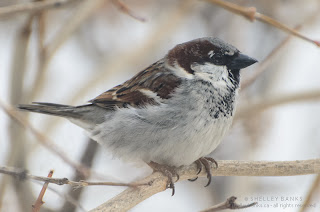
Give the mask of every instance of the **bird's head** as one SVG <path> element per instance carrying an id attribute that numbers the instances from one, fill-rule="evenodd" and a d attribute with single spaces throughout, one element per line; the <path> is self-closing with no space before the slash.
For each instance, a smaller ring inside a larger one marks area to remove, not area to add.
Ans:
<path id="1" fill-rule="evenodd" d="M 192 75 L 200 75 L 203 77 L 210 77 L 214 81 L 218 81 L 225 77 L 230 78 L 237 83 L 239 84 L 240 70 L 249 66 L 257 62 L 257 60 L 241 53 L 238 49 L 218 38 L 208 37 L 197 39 L 185 43 L 179 44 L 169 51 L 166 57 L 168 65 L 178 72 L 178 75 L 187 77 L 192 77 Z"/>

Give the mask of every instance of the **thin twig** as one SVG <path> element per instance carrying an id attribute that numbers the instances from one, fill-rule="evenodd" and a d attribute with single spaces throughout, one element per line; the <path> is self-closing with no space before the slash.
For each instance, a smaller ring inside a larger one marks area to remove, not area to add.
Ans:
<path id="1" fill-rule="evenodd" d="M 35 204 L 32 205 L 32 212 L 39 212 L 41 207 L 44 203 L 43 198 L 46 191 L 48 187 L 49 183 L 47 182 L 45 182 L 43 186 L 35 203 Z M 55 171 L 51 170 L 50 171 L 48 175 L 48 178 L 51 178 L 54 172 Z"/>
<path id="2" fill-rule="evenodd" d="M 235 200 L 238 198 L 234 196 L 232 196 L 229 198 L 224 202 L 218 204 L 207 209 L 200 211 L 201 212 L 214 212 L 223 210 L 228 209 L 242 209 L 251 207 L 257 204 L 257 202 L 254 202 L 249 204 L 243 205 L 235 203 Z"/>
<path id="3" fill-rule="evenodd" d="M 87 212 L 87 209 L 86 211 L 82 205 L 80 205 L 80 204 L 77 200 L 73 199 L 70 195 L 63 193 L 49 186 L 47 189 L 52 192 L 63 198 L 65 200 L 76 207 L 78 209 L 80 209 L 80 211 Z M 42 182 L 40 181 L 35 181 L 35 183 L 39 184 Z"/>
<path id="4" fill-rule="evenodd" d="M 206 1 L 217 5 L 236 14 L 240 15 L 250 20 L 250 21 L 254 21 L 257 20 L 266 23 L 275 27 L 281 30 L 300 38 L 306 41 L 316 45 L 320 48 L 320 42 L 309 38 L 303 35 L 294 29 L 291 28 L 270 17 L 260 13 L 256 12 L 256 8 L 252 7 L 243 7 L 236 4 L 235 4 L 221 0 L 204 0 Z"/>
<path id="5" fill-rule="evenodd" d="M 314 159 L 312 160 L 280 161 L 231 161 L 233 160 L 216 161 L 219 165 L 218 168 L 213 167 L 211 170 L 212 176 L 290 176 L 312 174 L 316 174 L 320 173 L 320 159 Z M 167 177 L 155 171 L 154 173 L 142 180 L 136 183 L 151 183 L 150 185 L 135 187 L 137 188 L 129 188 L 124 191 L 115 197 L 109 200 L 91 211 L 91 212 L 114 211 L 127 211 L 146 199 L 157 193 L 161 192 L 167 189 Z M 179 181 L 196 178 L 198 170 L 196 164 L 190 164 L 192 165 L 180 167 L 176 172 L 180 176 Z M 206 176 L 205 169 L 197 176 L 202 177 Z"/>
<path id="6" fill-rule="evenodd" d="M 39 51 L 40 55 L 43 51 L 45 44 L 46 25 L 46 12 L 42 11 L 44 12 L 40 12 L 36 17 L 38 26 L 37 29 L 37 38 Z"/>
<path id="7" fill-rule="evenodd" d="M 16 168 L 0 167 L 0 173 L 1 173 L 13 176 L 20 180 L 27 180 L 25 179 L 39 181 L 47 183 L 50 183 L 58 185 L 69 185 L 75 188 L 90 186 L 98 186 L 96 185 L 105 186 L 120 186 L 133 187 L 150 185 L 150 183 L 125 183 L 105 182 L 99 182 L 79 181 L 73 181 L 69 180 L 66 178 L 57 178 L 47 177 L 37 176 L 29 174 L 26 170 Z"/>
<path id="8" fill-rule="evenodd" d="M 79 0 L 45 0 L 47 1 L 42 1 L 26 2 L 12 5 L 4 7 L 0 7 L 0 17 L 3 16 L 14 15 L 20 13 L 29 13 L 41 11 L 41 10 L 54 9 L 60 8 L 66 5 L 76 1 L 81 1 Z"/>
<path id="9" fill-rule="evenodd" d="M 125 3 L 120 0 L 112 0 L 112 3 L 118 7 L 120 11 L 121 11 L 126 14 L 139 21 L 144 22 L 146 21 L 146 19 L 135 14 Z"/>
<path id="10" fill-rule="evenodd" d="M 302 92 L 300 93 L 281 95 L 273 97 L 264 97 L 263 99 L 255 101 L 255 102 L 248 103 L 244 106 L 241 106 L 237 111 L 235 119 L 237 119 L 247 117 L 253 114 L 259 113 L 262 112 L 267 109 L 277 106 L 290 103 L 297 102 L 313 101 L 318 100 L 320 99 L 320 90 L 312 90 L 310 91 Z"/>
<path id="11" fill-rule="evenodd" d="M 320 188 L 320 174 L 319 174 L 314 181 L 308 193 L 307 197 L 300 210 L 300 212 L 304 212 L 307 211 L 308 207 L 309 206 L 310 206 L 312 199 L 318 195 L 319 195 L 319 191 L 318 191 Z"/>
<path id="12" fill-rule="evenodd" d="M 258 67 L 254 72 L 252 76 L 241 83 L 241 88 L 242 90 L 248 88 L 269 66 L 277 57 L 281 51 L 289 42 L 293 36 L 291 35 L 289 35 L 272 50 L 262 62 L 260 62 Z M 298 31 L 299 30 L 308 23 L 312 22 L 319 14 L 318 11 L 317 11 L 304 20 L 301 24 L 297 25 L 294 29 Z"/>

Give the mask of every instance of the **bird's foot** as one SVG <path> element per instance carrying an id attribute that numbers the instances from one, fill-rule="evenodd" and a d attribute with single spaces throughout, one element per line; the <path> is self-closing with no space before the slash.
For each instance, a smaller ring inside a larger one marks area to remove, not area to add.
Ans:
<path id="1" fill-rule="evenodd" d="M 152 168 L 154 172 L 160 172 L 165 176 L 168 178 L 167 184 L 167 188 L 171 188 L 172 190 L 172 197 L 175 193 L 175 186 L 173 181 L 173 177 L 175 177 L 177 178 L 175 182 L 177 182 L 179 179 L 179 175 L 177 173 L 175 168 L 167 165 L 158 164 L 158 163 L 152 161 L 147 164 Z"/>
<path id="2" fill-rule="evenodd" d="M 211 170 L 212 164 L 214 164 L 216 169 L 217 167 L 218 169 L 218 164 L 213 158 L 207 157 L 202 157 L 195 161 L 195 162 L 197 166 L 198 171 L 197 175 L 201 172 L 203 167 L 204 167 L 207 174 L 208 183 L 204 186 L 206 187 L 210 185 L 212 177 Z M 188 180 L 190 181 L 194 181 L 198 179 L 198 177 L 191 179 Z"/>

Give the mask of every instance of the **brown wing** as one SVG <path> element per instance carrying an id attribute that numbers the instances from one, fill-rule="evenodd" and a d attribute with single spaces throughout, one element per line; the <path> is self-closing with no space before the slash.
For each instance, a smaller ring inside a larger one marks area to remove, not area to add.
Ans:
<path id="1" fill-rule="evenodd" d="M 181 80 L 164 67 L 163 60 L 160 60 L 139 73 L 129 80 L 103 93 L 92 100 L 90 102 L 98 106 L 109 109 L 121 108 L 130 106 L 137 107 L 144 107 L 148 105 L 155 105 L 159 104 L 159 99 L 164 100 L 170 98 L 176 87 L 180 85 Z M 156 99 L 150 94 L 157 95 Z"/>

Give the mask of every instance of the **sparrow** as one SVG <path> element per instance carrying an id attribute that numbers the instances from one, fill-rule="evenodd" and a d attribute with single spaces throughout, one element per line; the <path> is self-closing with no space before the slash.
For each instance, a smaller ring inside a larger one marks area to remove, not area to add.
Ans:
<path id="1" fill-rule="evenodd" d="M 215 150 L 231 126 L 235 111 L 237 94 L 239 89 L 240 75 L 240 70 L 254 64 L 257 60 L 243 54 L 236 48 L 218 38 L 210 37 L 204 37 L 177 45 L 167 53 L 165 57 L 154 63 L 124 83 L 114 87 L 91 100 L 86 104 L 75 106 L 38 102 L 28 105 L 18 105 L 19 109 L 45 114 L 64 117 L 87 131 L 90 137 L 118 158 L 128 161 L 143 161 L 149 164 L 155 171 L 159 171 L 168 177 L 168 184 L 174 195 L 174 184 L 172 178 L 175 174 L 175 168 L 184 165 L 190 165 L 195 161 L 200 172 L 202 167 L 206 169 L 209 186 L 211 179 L 211 169 L 212 162 L 216 165 L 215 159 L 204 157 Z"/>

